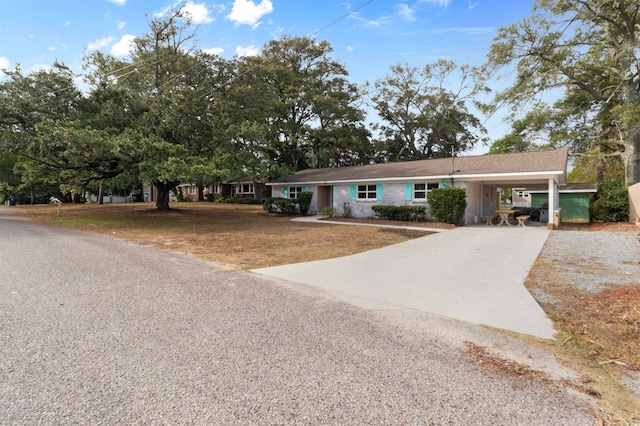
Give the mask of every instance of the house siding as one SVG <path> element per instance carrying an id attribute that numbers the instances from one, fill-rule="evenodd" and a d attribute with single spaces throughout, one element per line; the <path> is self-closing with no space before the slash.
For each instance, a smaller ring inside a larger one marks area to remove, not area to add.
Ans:
<path id="1" fill-rule="evenodd" d="M 430 221 L 435 219 L 428 212 L 428 200 L 413 200 L 413 182 L 401 182 L 397 183 L 387 183 L 377 184 L 376 199 L 357 200 L 356 184 L 332 185 L 332 205 L 336 210 L 336 215 L 344 215 L 344 205 L 348 202 L 354 217 L 370 217 L 375 216 L 372 207 L 376 205 L 413 206 L 427 206 L 427 217 Z M 455 182 L 453 186 L 467 189 L 467 201 L 468 207 L 465 216 L 466 223 L 473 223 L 476 216 L 480 217 L 481 210 L 486 207 L 481 205 L 483 201 L 483 186 L 461 182 Z M 309 214 L 318 214 L 318 185 L 306 185 L 305 190 L 313 193 Z M 277 186 L 273 185 L 272 191 L 273 197 L 285 197 L 289 187 L 295 185 Z"/>

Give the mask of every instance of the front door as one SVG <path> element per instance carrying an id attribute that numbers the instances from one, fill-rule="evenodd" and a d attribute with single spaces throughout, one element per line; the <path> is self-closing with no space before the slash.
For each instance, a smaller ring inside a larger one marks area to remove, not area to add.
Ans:
<path id="1" fill-rule="evenodd" d="M 318 207 L 318 213 L 322 213 L 323 209 L 332 205 L 332 186 L 318 186 L 318 198 L 317 203 Z"/>

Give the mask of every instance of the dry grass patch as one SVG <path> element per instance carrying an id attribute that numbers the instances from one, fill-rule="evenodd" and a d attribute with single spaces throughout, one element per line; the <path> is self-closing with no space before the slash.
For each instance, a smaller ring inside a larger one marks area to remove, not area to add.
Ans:
<path id="1" fill-rule="evenodd" d="M 243 268 L 264 267 L 344 256 L 397 243 L 430 234 L 428 232 L 367 227 L 292 222 L 290 217 L 269 216 L 260 206 L 206 203 L 186 203 L 172 204 L 173 209 L 168 212 L 158 212 L 151 204 L 135 204 L 83 205 L 63 205 L 59 216 L 55 206 L 24 206 L 19 208 L 34 219 L 62 226 L 109 235 L 122 239 L 186 254 L 206 260 L 235 265 Z"/>

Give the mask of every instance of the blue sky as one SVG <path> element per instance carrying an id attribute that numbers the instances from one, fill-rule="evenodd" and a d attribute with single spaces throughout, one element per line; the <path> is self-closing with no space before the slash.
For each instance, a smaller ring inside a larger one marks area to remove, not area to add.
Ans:
<path id="1" fill-rule="evenodd" d="M 360 84 L 383 77 L 392 65 L 398 63 L 423 66 L 440 58 L 452 60 L 459 64 L 481 65 L 499 28 L 520 20 L 531 13 L 533 0 L 367 0 L 340 1 L 322 0 L 237 0 L 211 2 L 202 0 L 190 0 L 178 2 L 163 0 L 0 0 L 0 68 L 12 69 L 19 63 L 25 72 L 50 66 L 56 58 L 81 74 L 82 55 L 97 50 L 126 57 L 131 40 L 148 30 L 148 21 L 181 4 L 199 26 L 197 47 L 227 58 L 237 55 L 251 55 L 259 53 L 264 43 L 281 35 L 308 36 L 339 19 L 344 18 L 319 32 L 314 38 L 329 40 L 334 49 L 333 57 L 346 65 L 352 82 Z M 498 137 L 508 131 L 508 126 L 501 124 L 499 117 L 494 117 L 485 123 L 491 137 Z"/>

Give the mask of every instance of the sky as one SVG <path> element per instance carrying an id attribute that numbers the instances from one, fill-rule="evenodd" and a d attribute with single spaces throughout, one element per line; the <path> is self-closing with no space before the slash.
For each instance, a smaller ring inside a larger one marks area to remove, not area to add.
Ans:
<path id="1" fill-rule="evenodd" d="M 77 73 L 82 73 L 82 56 L 98 50 L 126 59 L 133 38 L 147 32 L 151 19 L 160 18 L 181 5 L 197 25 L 197 47 L 225 58 L 258 54 L 266 42 L 283 36 L 302 37 L 312 36 L 319 40 L 328 40 L 334 49 L 332 57 L 345 65 L 351 82 L 360 84 L 382 78 L 393 64 L 406 64 L 421 67 L 442 58 L 461 64 L 482 65 L 499 28 L 516 22 L 531 14 L 533 0 L 337 0 L 236 0 L 222 1 L 188 0 L 184 1 L 160 0 L 0 0 L 0 69 L 13 69 L 18 63 L 24 73 L 49 67 L 58 59 Z M 509 126 L 502 122 L 502 113 L 490 118 L 482 117 L 491 138 L 498 138 L 509 131 Z M 488 147 L 477 147 L 473 153 L 488 152 Z"/>

